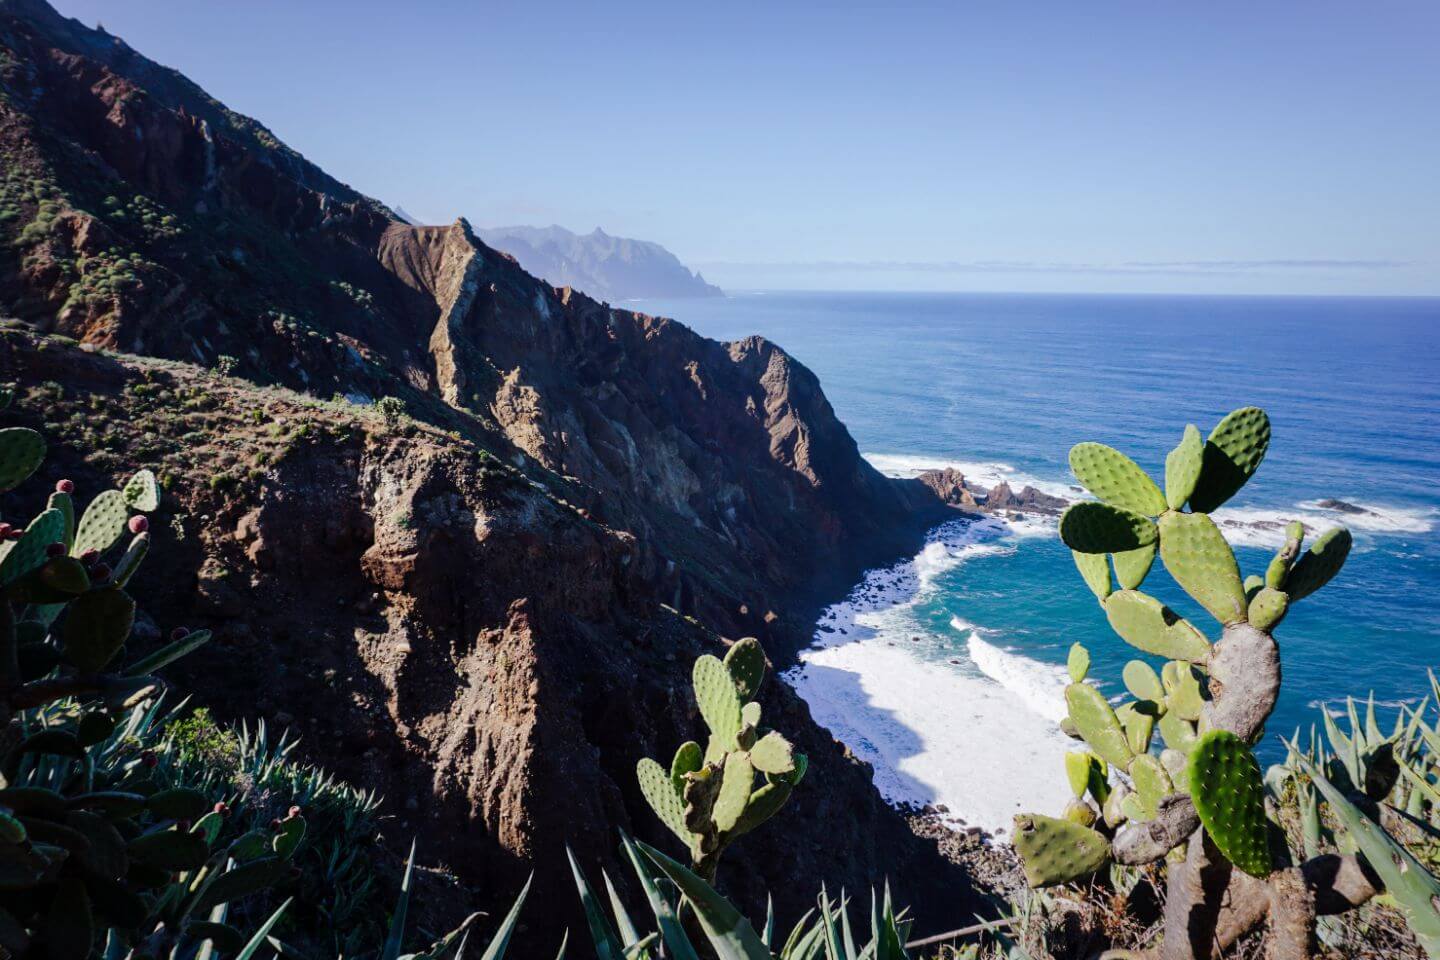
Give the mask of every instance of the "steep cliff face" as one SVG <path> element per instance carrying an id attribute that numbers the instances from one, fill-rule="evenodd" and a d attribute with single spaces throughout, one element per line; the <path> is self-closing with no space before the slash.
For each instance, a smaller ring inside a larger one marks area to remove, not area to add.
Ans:
<path id="1" fill-rule="evenodd" d="M 6 160 L 0 214 L 0 313 L 19 320 L 5 338 L 3 374 L 25 386 L 18 414 L 73 447 L 50 467 L 90 483 L 145 463 L 173 476 L 173 521 L 141 600 L 159 624 L 206 622 L 220 629 L 223 670 L 192 665 L 178 679 L 237 718 L 258 712 L 307 731 L 306 751 L 385 793 L 398 817 L 489 893 L 507 892 L 530 864 L 547 896 L 570 898 L 561 852 L 567 841 L 588 857 L 610 856 L 615 825 L 666 842 L 633 785 L 634 761 L 665 752 L 698 727 L 687 683 L 689 661 L 727 636 L 758 635 L 781 660 L 809 634 L 808 603 L 822 578 L 907 547 L 942 506 L 926 486 L 888 481 L 865 464 L 810 371 L 763 338 L 715 343 L 672 321 L 613 309 L 576 291 L 543 283 L 479 241 L 466 223 L 413 227 L 345 187 L 174 73 L 32 0 L 0 0 L 0 148 Z M 757 906 L 765 884 L 786 912 L 808 901 L 820 881 L 854 888 L 888 875 L 904 897 L 953 913 L 965 888 L 874 794 L 865 767 L 846 755 L 782 683 L 769 684 L 767 714 L 815 758 L 814 773 L 784 816 L 784 844 L 756 835 L 724 871 L 736 894 Z M 391 430 L 364 404 L 383 395 L 403 398 L 415 421 Z M 223 356 L 243 380 L 204 373 Z M 84 353 L 56 335 L 132 358 Z"/>

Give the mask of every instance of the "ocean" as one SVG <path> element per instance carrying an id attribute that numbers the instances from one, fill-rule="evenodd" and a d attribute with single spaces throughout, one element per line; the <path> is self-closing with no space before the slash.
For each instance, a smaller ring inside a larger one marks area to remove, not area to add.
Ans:
<path id="1" fill-rule="evenodd" d="M 1075 442 L 1094 439 L 1120 448 L 1160 480 L 1165 456 L 1190 421 L 1206 432 L 1228 410 L 1253 403 L 1269 411 L 1275 435 L 1257 475 L 1223 511 L 1244 573 L 1262 572 L 1279 541 L 1274 532 L 1244 525 L 1251 521 L 1300 519 L 1322 528 L 1344 521 L 1357 537 L 1342 574 L 1321 592 L 1296 604 L 1277 631 L 1283 658 L 1283 693 L 1259 751 L 1263 764 L 1281 758 L 1280 736 L 1319 722 L 1322 710 L 1373 694 L 1385 719 L 1429 692 L 1426 671 L 1440 660 L 1440 299 L 803 293 L 741 294 L 714 300 L 640 301 L 625 305 L 678 319 L 718 340 L 763 333 L 815 371 L 864 455 L 881 471 L 898 477 L 949 464 L 987 486 L 1001 479 L 1074 498 L 1066 454 Z M 891 800 L 943 805 L 957 821 L 1005 834 L 1016 811 L 1057 812 L 1067 798 L 1061 756 L 1073 743 L 1059 733 L 1066 652 L 1075 640 L 1087 645 L 1106 695 L 1123 695 L 1120 670 L 1137 653 L 1112 633 L 1047 518 L 941 526 L 914 560 L 872 572 L 818 622 L 814 646 L 785 678 L 807 699 L 816 718 L 876 768 L 876 784 Z M 1215 638 L 1218 626 L 1173 584 L 1158 561 L 1145 586 Z M 1319 505 L 1331 497 L 1366 511 L 1346 516 Z"/>

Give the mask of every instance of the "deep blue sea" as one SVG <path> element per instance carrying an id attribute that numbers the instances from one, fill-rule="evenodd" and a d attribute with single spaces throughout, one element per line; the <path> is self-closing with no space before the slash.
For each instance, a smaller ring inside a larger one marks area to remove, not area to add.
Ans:
<path id="1" fill-rule="evenodd" d="M 1440 661 L 1440 299 L 804 293 L 757 293 L 712 300 L 642 301 L 625 305 L 676 318 L 718 340 L 763 333 L 815 371 L 863 453 L 888 474 L 909 475 L 929 466 L 953 464 L 987 485 L 1000 477 L 1074 497 L 1065 456 L 1075 442 L 1097 439 L 1123 450 L 1161 479 L 1164 459 L 1189 421 L 1206 431 L 1231 408 L 1253 404 L 1268 410 L 1275 430 L 1269 455 L 1257 474 L 1224 512 L 1244 573 L 1262 572 L 1278 540 L 1249 522 L 1296 518 L 1320 529 L 1344 520 L 1356 534 L 1356 547 L 1341 575 L 1323 591 L 1295 605 L 1277 633 L 1283 652 L 1284 690 L 1261 759 L 1279 757 L 1278 735 L 1318 722 L 1322 706 L 1373 693 L 1386 715 L 1429 692 L 1426 670 Z M 877 782 L 895 798 L 944 802 L 967 821 L 1000 829 L 1015 809 L 1063 801 L 1056 722 L 1066 651 L 1075 640 L 1088 645 L 1107 694 L 1121 694 L 1120 669 L 1136 652 L 1114 636 L 1048 520 L 944 529 L 914 562 L 873 574 L 819 624 L 818 649 L 790 677 L 822 721 L 878 767 Z M 1215 637 L 1216 624 L 1171 583 L 1158 561 L 1145 586 Z M 1344 518 L 1315 504 L 1336 497 L 1369 512 Z M 1000 783 L 1003 803 L 984 800 Z"/>

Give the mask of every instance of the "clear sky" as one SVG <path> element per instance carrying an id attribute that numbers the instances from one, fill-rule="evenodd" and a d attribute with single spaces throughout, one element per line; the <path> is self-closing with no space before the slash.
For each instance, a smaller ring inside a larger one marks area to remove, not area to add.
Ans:
<path id="1" fill-rule="evenodd" d="M 300 0 L 52 0 L 62 12 L 103 26 L 152 58 L 179 69 L 236 110 L 252 115 L 337 177 L 428 222 L 464 215 L 477 225 L 550 224 L 659 241 L 720 285 L 735 288 L 1261 292 L 1440 294 L 1440 3 L 1435 0 L 1210 0 L 1204 3 L 1132 2 L 766 3 Z"/>

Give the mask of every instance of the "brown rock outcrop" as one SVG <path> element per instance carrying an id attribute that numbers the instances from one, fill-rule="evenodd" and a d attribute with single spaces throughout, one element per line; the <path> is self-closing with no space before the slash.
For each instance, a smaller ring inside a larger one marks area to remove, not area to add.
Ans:
<path id="1" fill-rule="evenodd" d="M 782 664 L 808 638 L 817 599 L 858 571 L 913 546 L 943 506 L 923 486 L 887 481 L 864 461 L 809 370 L 762 337 L 717 344 L 672 321 L 622 310 L 537 280 L 475 238 L 466 224 L 413 228 L 341 184 L 176 74 L 33 0 L 0 0 L 0 151 L 38 190 L 19 199 L 20 218 L 0 224 L 0 311 L 41 335 L 63 333 L 93 347 L 208 365 L 232 357 L 242 381 L 179 363 L 84 353 L 25 332 L 5 334 L 0 373 L 24 386 L 16 415 L 52 433 L 58 468 L 91 486 L 145 464 L 176 478 L 140 597 L 155 622 L 213 625 L 219 662 L 181 666 L 175 679 L 229 717 L 293 715 L 309 756 L 386 795 L 399 824 L 498 902 L 534 866 L 541 900 L 574 903 L 562 853 L 567 841 L 586 859 L 613 859 L 615 827 L 670 845 L 634 788 L 633 763 L 699 731 L 688 682 L 689 662 L 727 636 L 758 635 Z M 744 840 L 723 868 L 730 891 L 755 911 L 769 888 L 784 919 L 807 906 L 821 882 L 856 890 L 888 876 L 900 900 L 935 918 L 970 916 L 967 888 L 873 791 L 868 770 L 836 745 L 787 686 L 769 684 L 766 715 L 812 757 L 812 772 L 777 833 Z M 107 451 L 95 451 L 72 414 L 85 402 L 107 411 Z M 386 426 L 367 400 L 399 396 L 413 419 Z"/>

